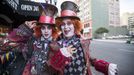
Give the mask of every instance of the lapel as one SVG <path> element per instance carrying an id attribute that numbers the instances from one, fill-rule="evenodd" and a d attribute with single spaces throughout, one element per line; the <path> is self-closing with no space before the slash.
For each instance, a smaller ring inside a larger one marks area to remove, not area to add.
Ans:
<path id="1" fill-rule="evenodd" d="M 90 63 L 89 58 L 90 60 L 90 53 L 89 55 L 90 50 L 89 49 L 90 43 L 90 39 L 81 39 L 80 41 L 84 52 L 84 56 L 86 61 L 86 65 L 87 69 L 86 67 L 84 73 L 85 71 L 85 74 L 83 75 L 87 75 L 86 74 L 86 71 L 88 75 L 92 75 L 91 72 L 90 67 Z"/>
<path id="2" fill-rule="evenodd" d="M 90 39 L 81 39 L 80 41 L 83 49 L 87 51 L 89 51 Z"/>

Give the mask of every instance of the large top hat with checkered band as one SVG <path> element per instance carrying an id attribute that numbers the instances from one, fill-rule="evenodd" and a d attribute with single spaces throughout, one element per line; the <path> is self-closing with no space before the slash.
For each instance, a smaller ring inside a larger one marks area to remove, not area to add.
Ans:
<path id="1" fill-rule="evenodd" d="M 49 25 L 54 25 L 55 23 L 55 16 L 57 15 L 58 11 L 57 7 L 53 5 L 44 3 L 40 3 L 40 7 L 39 8 L 41 15 L 39 18 L 39 20 L 37 24 L 40 25 L 48 24 Z"/>
<path id="2" fill-rule="evenodd" d="M 62 3 L 61 6 L 61 13 L 60 17 L 55 18 L 57 19 L 70 18 L 72 18 L 80 20 L 79 16 L 78 18 L 77 15 L 78 11 L 79 13 L 79 8 L 74 2 L 68 1 L 66 1 Z"/>

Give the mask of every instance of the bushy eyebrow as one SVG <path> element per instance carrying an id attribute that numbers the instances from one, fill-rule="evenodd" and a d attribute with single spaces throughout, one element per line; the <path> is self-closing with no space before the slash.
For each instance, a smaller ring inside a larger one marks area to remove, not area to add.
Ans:
<path id="1" fill-rule="evenodd" d="M 53 27 L 49 25 L 45 25 L 40 28 L 45 28 L 46 27 L 50 29 L 51 28 Z"/>

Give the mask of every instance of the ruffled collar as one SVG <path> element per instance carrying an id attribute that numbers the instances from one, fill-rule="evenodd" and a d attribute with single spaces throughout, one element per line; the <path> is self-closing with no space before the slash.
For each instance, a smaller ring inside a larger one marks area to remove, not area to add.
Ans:
<path id="1" fill-rule="evenodd" d="M 52 41 L 52 37 L 51 37 L 47 39 L 42 36 L 41 35 L 40 41 Z"/>

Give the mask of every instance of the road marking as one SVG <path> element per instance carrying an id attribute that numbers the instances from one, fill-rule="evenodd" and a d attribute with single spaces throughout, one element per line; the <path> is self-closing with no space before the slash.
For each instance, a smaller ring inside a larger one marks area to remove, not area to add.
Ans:
<path id="1" fill-rule="evenodd" d="M 134 51 L 129 50 L 125 49 L 119 49 L 117 50 L 128 52 L 134 52 Z"/>
<path id="2" fill-rule="evenodd" d="M 121 43 L 125 43 L 127 41 L 121 40 L 102 40 L 96 39 L 93 41 L 99 41 L 108 42 Z"/>

